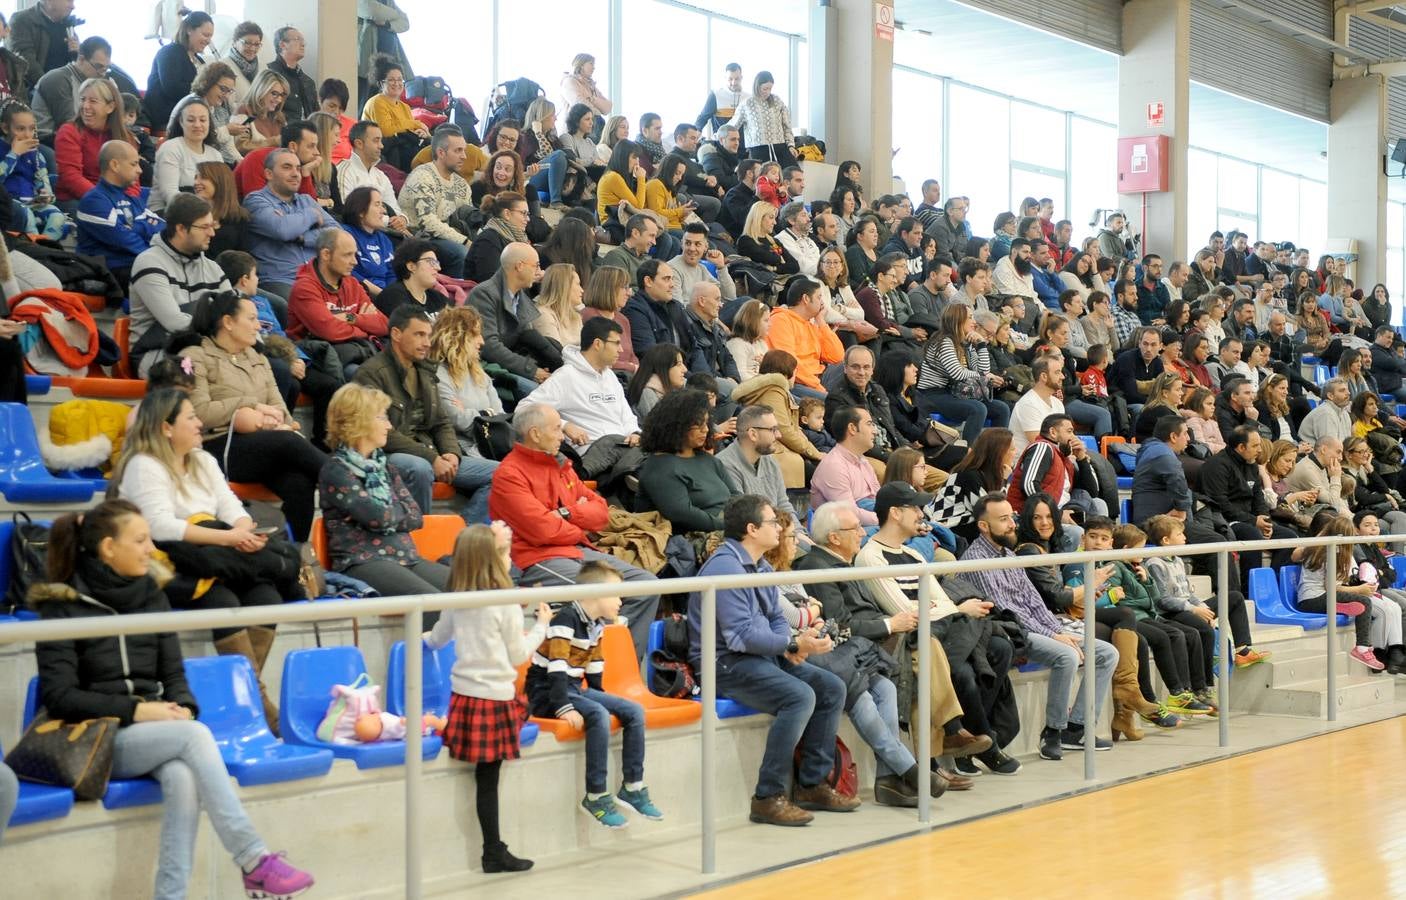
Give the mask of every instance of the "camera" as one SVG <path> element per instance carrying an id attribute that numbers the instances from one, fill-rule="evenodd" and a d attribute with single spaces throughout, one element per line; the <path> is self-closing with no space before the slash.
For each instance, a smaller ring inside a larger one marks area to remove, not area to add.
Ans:
<path id="1" fill-rule="evenodd" d="M 59 23 L 67 28 L 73 29 L 82 26 L 86 24 L 86 20 L 71 14 Z"/>

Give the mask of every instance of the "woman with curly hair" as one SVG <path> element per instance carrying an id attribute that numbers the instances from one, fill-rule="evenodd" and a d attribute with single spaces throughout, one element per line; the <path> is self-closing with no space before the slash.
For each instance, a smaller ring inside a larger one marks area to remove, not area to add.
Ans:
<path id="1" fill-rule="evenodd" d="M 504 413 L 503 403 L 490 378 L 482 367 L 480 352 L 483 342 L 482 321 L 474 307 L 466 305 L 445 310 L 436 320 L 431 334 L 430 357 L 437 361 L 438 394 L 441 405 L 453 423 L 464 456 L 482 458 L 471 432 L 473 420 L 480 415 L 500 415 Z"/>
<path id="2" fill-rule="evenodd" d="M 531 226 L 527 229 L 530 237 L 538 241 L 544 239 L 550 230 L 541 218 L 540 201 L 536 191 L 527 189 L 525 170 L 520 156 L 513 150 L 501 150 L 489 157 L 482 172 L 470 183 L 470 196 L 472 204 L 477 208 L 482 208 L 487 197 L 506 191 L 516 193 L 526 198 Z"/>
<path id="3" fill-rule="evenodd" d="M 685 388 L 665 394 L 643 422 L 640 448 L 646 456 L 639 470 L 640 499 L 671 522 L 677 532 L 711 532 L 723 529 L 722 512 L 728 500 L 740 491 L 725 468 L 712 453 L 712 436 L 708 395 L 696 389 Z"/>

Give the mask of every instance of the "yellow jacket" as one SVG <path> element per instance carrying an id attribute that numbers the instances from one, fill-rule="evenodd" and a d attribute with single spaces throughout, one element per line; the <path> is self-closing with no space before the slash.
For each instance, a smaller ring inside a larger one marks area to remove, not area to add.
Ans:
<path id="1" fill-rule="evenodd" d="M 606 171 L 597 186 L 598 208 L 598 216 L 601 222 L 609 221 L 615 214 L 615 208 L 622 200 L 639 209 L 646 208 L 646 183 L 643 177 L 638 179 L 636 188 L 632 191 L 624 179 L 615 171 Z"/>
<path id="2" fill-rule="evenodd" d="M 681 230 L 687 212 L 679 207 L 677 199 L 672 195 L 659 179 L 650 179 L 645 186 L 645 208 L 662 215 L 668 223 L 668 229 Z"/>
<path id="3" fill-rule="evenodd" d="M 403 101 L 392 100 L 379 92 L 367 101 L 362 112 L 362 119 L 375 122 L 381 129 L 384 138 L 388 139 L 403 132 L 414 130 L 422 124 L 413 117 L 411 108 Z"/>
<path id="4" fill-rule="evenodd" d="M 464 164 L 460 168 L 459 173 L 466 181 L 472 183 L 477 175 L 485 169 L 489 156 L 478 146 L 469 142 L 466 146 L 466 156 Z M 412 162 L 412 168 L 417 167 L 431 161 L 431 148 L 427 146 L 417 153 Z"/>

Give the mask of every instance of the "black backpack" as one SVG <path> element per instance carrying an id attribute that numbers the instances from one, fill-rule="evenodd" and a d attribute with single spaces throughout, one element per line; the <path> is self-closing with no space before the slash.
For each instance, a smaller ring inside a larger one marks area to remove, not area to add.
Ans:
<path id="1" fill-rule="evenodd" d="M 29 515 L 23 512 L 16 512 L 13 516 L 14 529 L 10 544 L 11 572 L 5 602 L 12 610 L 24 607 L 30 586 L 47 580 L 47 553 L 49 537 L 49 526 L 33 523 Z"/>
<path id="2" fill-rule="evenodd" d="M 650 658 L 650 691 L 659 696 L 681 699 L 696 697 L 700 691 L 693 670 L 687 661 L 689 648 L 687 621 L 683 616 L 676 615 L 665 620 L 663 647 L 652 652 Z"/>

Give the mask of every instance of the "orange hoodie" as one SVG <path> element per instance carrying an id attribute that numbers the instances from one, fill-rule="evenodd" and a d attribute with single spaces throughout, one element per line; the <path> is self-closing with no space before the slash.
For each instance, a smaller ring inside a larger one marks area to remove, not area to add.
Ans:
<path id="1" fill-rule="evenodd" d="M 766 340 L 769 348 L 785 350 L 797 358 L 798 364 L 795 374 L 796 382 L 823 392 L 820 377 L 828 364 L 837 363 L 843 359 L 844 346 L 829 325 L 803 319 L 789 307 L 780 306 L 772 310 L 770 328 Z"/>

